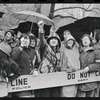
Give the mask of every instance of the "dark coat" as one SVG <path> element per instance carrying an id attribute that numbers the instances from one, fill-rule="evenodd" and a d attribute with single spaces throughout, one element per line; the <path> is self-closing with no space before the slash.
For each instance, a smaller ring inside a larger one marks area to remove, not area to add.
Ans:
<path id="1" fill-rule="evenodd" d="M 36 56 L 36 58 L 37 58 L 36 51 L 30 48 L 26 48 L 25 50 L 25 47 L 22 51 L 18 48 L 20 47 L 16 47 L 15 49 L 14 47 L 12 54 L 12 58 L 16 61 L 19 66 L 21 75 L 26 75 L 30 74 L 31 71 L 34 70 L 34 68 L 35 68 L 39 66 L 38 65 L 38 62 L 35 63 L 36 66 L 37 65 L 36 67 L 35 65 L 34 67 L 33 69 L 33 64 L 33 62 L 32 64 L 35 54 Z M 39 60 L 36 59 L 36 60 L 37 61 Z"/>
<path id="2" fill-rule="evenodd" d="M 84 69 L 85 67 L 89 67 L 89 72 L 91 72 L 100 71 L 100 63 L 96 63 L 96 60 L 100 60 L 100 51 L 95 49 L 92 47 L 92 48 L 85 52 L 86 51 L 82 51 L 80 55 L 80 59 L 81 69 Z M 79 87 L 81 90 L 82 91 L 89 91 L 94 89 L 97 88 L 97 82 L 93 82 L 89 83 L 86 83 L 79 85 Z"/>
<path id="3" fill-rule="evenodd" d="M 10 65 L 7 71 L 7 76 L 10 81 L 15 79 L 19 77 L 20 76 L 20 72 L 18 64 L 12 59 L 10 57 L 9 62 Z"/>

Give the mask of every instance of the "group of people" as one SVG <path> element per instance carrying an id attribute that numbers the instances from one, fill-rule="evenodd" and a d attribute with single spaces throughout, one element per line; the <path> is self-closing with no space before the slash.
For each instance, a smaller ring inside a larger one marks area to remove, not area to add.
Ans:
<path id="1" fill-rule="evenodd" d="M 100 34 L 97 29 L 96 31 L 95 29 L 95 41 L 94 43 L 94 38 L 87 34 L 84 34 L 80 39 L 80 43 L 77 43 L 76 41 L 69 30 L 65 30 L 63 34 L 64 39 L 61 43 L 60 37 L 54 32 L 50 33 L 50 34 L 47 39 L 45 39 L 44 22 L 39 20 L 38 25 L 39 29 L 38 30 L 38 38 L 35 37 L 34 34 L 30 33 L 31 32 L 25 33 L 21 33 L 19 30 L 16 36 L 13 30 L 9 30 L 5 32 L 2 30 L 0 30 L 0 76 L 1 74 L 0 80 L 8 82 L 17 78 L 21 75 L 33 75 L 35 76 L 39 74 L 60 72 L 64 71 L 68 73 L 74 72 L 80 70 L 81 70 L 81 73 L 93 72 L 98 71 L 100 70 Z M 18 97 L 98 97 L 100 96 L 99 91 L 100 93 L 100 82 L 88 82 L 90 83 L 79 84 L 57 87 L 47 88 L 43 89 L 31 90 L 10 93 L 9 92 L 7 97 L 17 96 Z"/>

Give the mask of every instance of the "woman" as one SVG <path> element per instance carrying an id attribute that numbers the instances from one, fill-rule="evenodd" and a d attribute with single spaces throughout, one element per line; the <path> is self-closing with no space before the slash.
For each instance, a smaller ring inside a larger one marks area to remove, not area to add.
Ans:
<path id="1" fill-rule="evenodd" d="M 11 81 L 19 77 L 20 75 L 19 70 L 19 66 L 18 65 L 15 61 L 10 58 L 10 54 L 12 49 L 11 48 L 7 43 L 3 42 L 1 43 L 0 44 L 0 81 L 7 82 Z M 4 92 L 1 92 L 3 90 L 0 91 L 1 93 L 0 92 L 0 96 L 1 98 L 1 94 Z"/>
<path id="2" fill-rule="evenodd" d="M 82 36 L 81 41 L 82 50 L 81 51 L 80 57 L 81 71 L 82 69 L 81 73 L 94 72 L 100 70 L 100 51 L 95 49 L 93 45 L 92 41 L 89 35 L 87 34 L 86 34 Z M 81 84 L 79 85 L 78 94 L 77 96 L 80 97 L 95 97 L 95 93 L 97 88 L 97 82 L 89 82 L 91 83 L 87 83 Z"/>
<path id="3" fill-rule="evenodd" d="M 57 36 L 55 32 L 54 34 L 49 36 L 47 39 L 47 42 L 46 39 L 43 37 L 45 36 L 44 33 L 45 35 L 44 28 L 44 22 L 42 20 L 38 22 L 39 32 L 40 47 L 40 51 L 41 63 L 39 67 L 39 73 L 43 74 L 46 73 L 52 73 L 57 71 L 57 63 L 59 63 L 59 60 L 57 61 L 58 58 L 56 57 L 60 54 L 58 54 L 61 44 L 60 45 L 60 40 Z M 58 97 L 59 95 L 59 89 L 57 88 L 47 88 L 45 89 L 40 89 L 38 92 L 37 98 L 38 97 Z"/>
<path id="4" fill-rule="evenodd" d="M 61 54 L 61 63 L 60 61 L 61 65 L 60 64 L 61 68 L 61 71 L 66 71 L 67 73 L 76 71 L 80 69 L 79 55 L 78 48 L 75 47 L 76 42 L 74 38 L 71 36 L 70 31 L 65 31 L 64 34 L 64 42 L 62 44 L 60 52 Z M 61 97 L 76 97 L 77 91 L 77 85 L 71 85 L 69 86 L 65 86 L 61 87 Z"/>
<path id="5" fill-rule="evenodd" d="M 40 58 L 40 54 L 39 54 L 38 50 L 36 50 L 37 39 L 36 38 L 33 34 L 29 34 L 30 43 L 29 48 L 34 51 L 37 59 L 36 59 L 34 64 L 38 66 L 36 67 L 38 68 L 39 65 L 41 60 Z M 36 72 L 37 70 L 36 68 Z"/>
<path id="6" fill-rule="evenodd" d="M 20 46 L 16 47 L 13 51 L 12 54 L 12 58 L 18 63 L 20 70 L 21 75 L 29 75 L 34 74 L 34 70 L 36 72 L 38 66 L 38 62 L 37 58 L 38 60 L 35 50 L 31 49 L 30 46 L 30 41 L 29 34 L 28 36 L 27 34 L 23 36 L 20 41 L 21 41 Z M 34 97 L 34 92 L 30 90 L 28 91 L 17 92 L 16 95 L 19 97 Z"/>

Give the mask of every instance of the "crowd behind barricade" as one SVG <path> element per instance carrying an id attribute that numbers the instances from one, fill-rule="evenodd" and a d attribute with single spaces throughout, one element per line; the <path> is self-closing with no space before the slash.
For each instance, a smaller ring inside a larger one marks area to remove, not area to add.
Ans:
<path id="1" fill-rule="evenodd" d="M 0 76 L 1 74 L 0 80 L 8 82 L 17 78 L 21 75 L 31 75 L 35 76 L 39 74 L 49 73 L 53 73 L 65 71 L 68 73 L 75 72 L 81 69 L 81 73 L 93 72 L 98 71 L 100 70 L 100 33 L 98 33 L 96 29 L 95 32 L 95 38 L 92 37 L 86 33 L 80 39 L 80 43 L 77 43 L 75 39 L 71 34 L 70 30 L 65 30 L 64 33 L 60 33 L 63 35 L 64 39 L 61 43 L 61 41 L 59 36 L 55 33 L 54 32 L 49 35 L 47 39 L 45 39 L 44 23 L 45 22 L 41 21 L 37 23 L 39 28 L 38 31 L 38 38 L 33 34 L 29 32 L 25 33 L 21 33 L 19 30 L 16 35 L 13 30 L 9 30 L 5 32 L 2 30 L 0 30 Z M 86 83 L 77 85 L 73 85 L 57 87 L 49 88 L 35 90 L 19 91 L 21 92 L 8 93 L 7 97 L 11 97 L 15 96 L 20 97 L 100 97 L 100 82 L 93 82 L 89 83 Z"/>

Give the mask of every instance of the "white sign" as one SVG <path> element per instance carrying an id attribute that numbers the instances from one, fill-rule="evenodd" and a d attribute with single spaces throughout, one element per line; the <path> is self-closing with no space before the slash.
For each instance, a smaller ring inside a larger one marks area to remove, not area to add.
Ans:
<path id="1" fill-rule="evenodd" d="M 64 72 L 60 72 L 45 74 L 41 74 L 37 76 L 27 75 L 20 76 L 20 77 L 13 81 L 8 84 L 8 92 L 15 92 L 19 91 L 32 90 L 45 88 L 54 87 L 62 86 L 67 85 L 78 84 L 90 82 L 96 81 L 100 81 L 100 72 L 89 73 L 85 73 L 83 74 L 79 72 L 81 71 L 76 71 L 78 72 L 68 73 Z"/>

